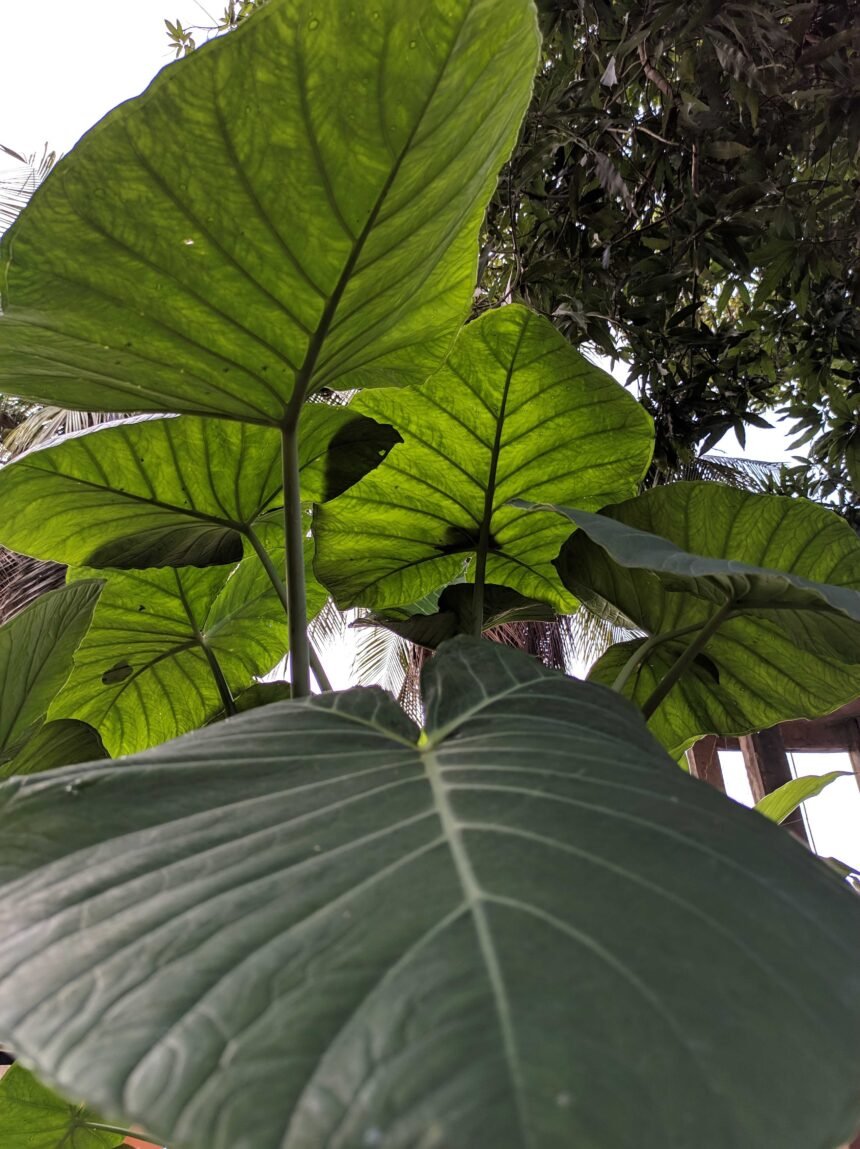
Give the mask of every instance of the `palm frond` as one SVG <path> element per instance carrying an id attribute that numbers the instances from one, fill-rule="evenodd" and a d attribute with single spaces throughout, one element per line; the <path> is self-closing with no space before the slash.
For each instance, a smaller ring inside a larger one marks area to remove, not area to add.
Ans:
<path id="1" fill-rule="evenodd" d="M 118 413 L 77 411 L 51 406 L 40 406 L 29 410 L 19 422 L 1 438 L 3 462 L 35 447 L 46 445 L 61 435 L 72 434 L 111 422 L 127 416 Z"/>
<path id="2" fill-rule="evenodd" d="M 44 593 L 61 587 L 65 580 L 65 567 L 59 564 L 35 559 L 0 548 L 0 624 L 5 623 L 22 611 Z"/>

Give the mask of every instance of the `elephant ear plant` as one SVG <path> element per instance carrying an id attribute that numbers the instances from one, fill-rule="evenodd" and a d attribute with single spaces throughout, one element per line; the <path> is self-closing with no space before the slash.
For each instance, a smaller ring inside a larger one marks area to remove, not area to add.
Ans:
<path id="1" fill-rule="evenodd" d="M 732 494 L 713 484 L 636 496 L 652 450 L 650 420 L 630 395 L 563 341 L 546 319 L 511 305 L 468 324 L 483 211 L 528 102 L 540 42 L 532 0 L 269 1 L 234 33 L 164 70 L 144 95 L 110 113 L 58 167 L 4 240 L 0 378 L 9 392 L 66 406 L 136 412 L 138 417 L 29 453 L 0 471 L 0 544 L 70 565 L 69 583 L 0 630 L 2 784 L 0 788 L 0 1037 L 21 1061 L 0 1085 L 3 1149 L 115 1149 L 131 1125 L 170 1149 L 630 1149 L 836 1149 L 860 1120 L 860 906 L 845 884 L 775 825 L 685 775 L 669 755 L 696 735 L 826 712 L 859 693 L 860 544 L 831 514 L 803 503 Z M 379 688 L 331 692 L 306 624 L 328 595 L 438 649 L 422 677 L 422 730 Z M 480 636 L 496 622 L 569 613 L 582 601 L 645 632 L 579 682 Z M 256 683 L 290 646 L 290 683 Z"/>

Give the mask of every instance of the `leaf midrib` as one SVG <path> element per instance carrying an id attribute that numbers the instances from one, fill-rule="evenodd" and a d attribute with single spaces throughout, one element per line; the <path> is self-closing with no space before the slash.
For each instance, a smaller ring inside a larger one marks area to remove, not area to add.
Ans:
<path id="1" fill-rule="evenodd" d="M 450 803 L 441 765 L 434 748 L 423 750 L 422 755 L 433 800 L 454 864 L 466 904 L 474 922 L 479 947 L 491 986 L 513 1089 L 514 1101 L 525 1149 L 534 1149 L 527 1117 L 519 1054 L 504 977 L 486 910 L 486 895 L 477 878 L 462 836 L 462 829 Z"/>

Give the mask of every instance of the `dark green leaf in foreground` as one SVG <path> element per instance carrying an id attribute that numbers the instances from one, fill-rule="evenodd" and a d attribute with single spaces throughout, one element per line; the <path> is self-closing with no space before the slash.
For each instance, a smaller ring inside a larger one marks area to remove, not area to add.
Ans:
<path id="1" fill-rule="evenodd" d="M 13 756 L 41 724 L 52 701 L 70 674 L 74 652 L 87 631 L 102 583 L 92 580 L 48 592 L 0 628 L 0 762 Z"/>
<path id="2" fill-rule="evenodd" d="M 561 551 L 557 565 L 565 583 L 599 614 L 608 609 L 652 636 L 693 629 L 652 649 L 625 689 L 642 705 L 697 632 L 725 604 L 731 604 L 729 617 L 709 640 L 701 656 L 656 710 L 649 726 L 674 756 L 703 734 L 741 734 L 769 727 L 789 718 L 821 716 L 858 697 L 860 689 L 860 542 L 847 523 L 831 512 L 804 500 L 754 494 L 714 483 L 672 483 L 595 515 L 559 508 L 579 529 Z M 594 680 L 611 684 L 644 639 L 610 648 L 591 673 Z"/>
<path id="3" fill-rule="evenodd" d="M 87 1113 L 82 1106 L 70 1103 L 55 1095 L 21 1066 L 16 1063 L 0 1078 L 0 1127 L 3 1149 L 113 1149 L 123 1144 L 123 1135 L 87 1128 L 86 1122 L 97 1118 Z"/>
<path id="4" fill-rule="evenodd" d="M 415 612 L 403 617 L 401 610 L 391 615 L 371 614 L 360 618 L 351 624 L 355 629 L 381 627 L 414 643 L 432 649 L 459 634 L 472 634 L 474 630 L 474 588 L 468 584 L 458 583 L 446 587 L 438 597 L 438 609 L 425 612 Z M 544 603 L 525 598 L 509 588 L 488 583 L 485 588 L 482 631 L 513 622 L 532 621 L 553 622 L 556 617 L 555 612 Z"/>
<path id="5" fill-rule="evenodd" d="M 764 797 L 755 806 L 756 811 L 777 823 L 781 823 L 804 802 L 815 797 L 841 777 L 854 777 L 851 771 L 832 771 L 822 775 L 804 776 L 792 779 Z"/>
<path id="6" fill-rule="evenodd" d="M 532 514 L 507 505 L 511 499 L 554 500 L 593 509 L 634 492 L 650 460 L 653 438 L 649 416 L 614 379 L 574 350 L 549 322 L 519 305 L 489 312 L 464 329 L 444 367 L 419 388 L 379 390 L 359 396 L 354 407 L 394 427 L 403 437 L 381 465 L 345 494 L 317 511 L 314 529 L 317 542 L 316 574 L 342 607 L 362 605 L 380 608 L 420 599 L 425 593 L 458 577 L 478 548 L 483 523 L 490 529 L 486 580 L 513 588 L 526 597 L 544 600 L 563 612 L 574 609 L 577 601 L 562 587 L 552 563 L 571 528 L 551 513 Z M 475 577 L 472 562 L 466 578 Z"/>
<path id="7" fill-rule="evenodd" d="M 75 656 L 75 670 L 51 709 L 51 718 L 77 718 L 97 728 L 111 756 L 136 752 L 198 727 L 224 707 L 210 660 L 214 657 L 233 693 L 250 686 L 255 676 L 269 672 L 288 649 L 287 627 L 283 608 L 255 555 L 251 554 L 236 567 L 222 567 L 173 569 L 110 573 L 88 634 Z M 311 582 L 311 610 L 319 610 L 326 596 Z"/>
<path id="8" fill-rule="evenodd" d="M 12 760 L 0 765 L 0 778 L 41 772 L 64 766 L 94 761 L 108 756 L 97 731 L 86 723 L 71 719 L 62 719 L 44 723 L 26 742 L 23 748 Z"/>
<path id="9" fill-rule="evenodd" d="M 280 423 L 293 391 L 420 382 L 439 364 L 471 305 L 479 230 L 499 169 L 513 147 L 537 63 L 539 38 L 533 0 L 377 0 L 370 6 L 351 0 L 272 0 L 236 31 L 164 69 L 141 97 L 123 104 L 97 125 L 57 167 L 4 240 L 0 256 L 6 265 L 0 325 L 0 389 L 68 407 L 226 415 L 249 422 Z"/>
<path id="10" fill-rule="evenodd" d="M 859 1113 L 860 905 L 839 879 L 771 824 L 683 774 L 652 740 L 632 706 L 600 686 L 566 678 L 509 649 L 459 638 L 441 649 L 424 676 L 425 738 L 381 690 L 358 690 L 266 707 L 123 762 L 7 782 L 0 790 L 0 1028 L 46 1079 L 124 1122 L 137 1120 L 180 1149 L 278 1149 L 443 1146 L 447 1149 L 571 1149 L 691 1149 L 830 1149 L 850 1136 Z"/>
<path id="11" fill-rule="evenodd" d="M 132 419 L 79 434 L 25 454 L 0 470 L 0 501 L 4 512 L 0 542 L 19 552 L 74 565 L 122 568 L 198 565 L 237 562 L 243 555 L 243 537 L 261 515 L 283 504 L 280 435 L 276 429 L 188 416 L 180 418 Z M 336 496 L 378 463 L 398 436 L 389 428 L 345 408 L 310 403 L 303 413 L 299 460 L 304 501 L 321 501 Z"/>

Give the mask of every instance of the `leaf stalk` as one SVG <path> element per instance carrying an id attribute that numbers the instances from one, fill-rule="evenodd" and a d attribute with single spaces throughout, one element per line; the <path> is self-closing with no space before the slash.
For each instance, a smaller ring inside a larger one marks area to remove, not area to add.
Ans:
<path id="1" fill-rule="evenodd" d="M 734 599 L 727 599 L 711 618 L 706 622 L 692 642 L 685 649 L 642 706 L 642 714 L 646 721 L 650 718 L 671 690 L 720 626 L 729 616 L 734 606 Z"/>
<path id="2" fill-rule="evenodd" d="M 310 654 L 307 626 L 306 589 L 304 563 L 304 519 L 301 503 L 298 446 L 299 411 L 294 419 L 282 428 L 282 459 L 284 506 L 286 592 L 289 642 L 291 690 L 294 698 L 307 697 L 310 693 Z"/>

